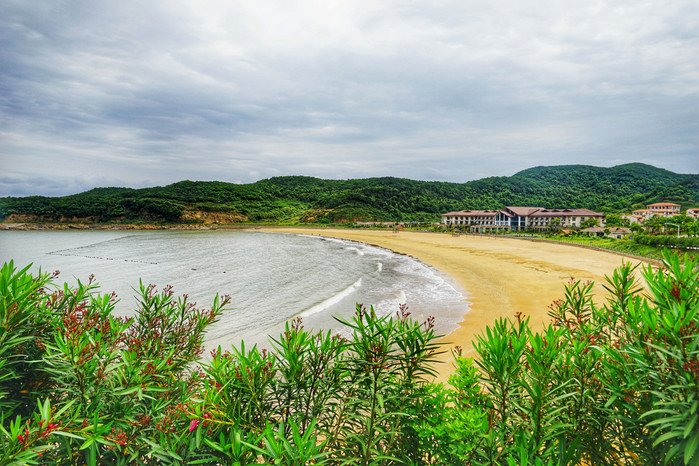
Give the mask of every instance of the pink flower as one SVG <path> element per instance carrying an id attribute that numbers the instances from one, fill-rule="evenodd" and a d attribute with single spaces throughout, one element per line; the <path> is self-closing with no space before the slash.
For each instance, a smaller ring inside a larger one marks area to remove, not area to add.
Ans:
<path id="1" fill-rule="evenodd" d="M 190 424 L 189 430 L 190 434 L 194 429 L 196 429 L 200 422 L 198 419 L 193 419 Z"/>

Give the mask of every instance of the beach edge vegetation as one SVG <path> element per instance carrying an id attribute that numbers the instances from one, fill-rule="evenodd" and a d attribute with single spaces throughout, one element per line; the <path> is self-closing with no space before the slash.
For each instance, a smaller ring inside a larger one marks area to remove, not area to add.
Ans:
<path id="1" fill-rule="evenodd" d="M 592 299 L 592 284 L 572 280 L 564 286 L 562 298 L 550 306 L 551 323 L 539 333 L 532 330 L 526 316 L 498 320 L 477 338 L 475 360 L 461 357 L 458 347 L 454 352 L 454 372 L 447 385 L 433 382 L 438 347 L 432 321 L 416 323 L 404 306 L 394 315 L 382 316 L 358 303 L 354 317 L 342 322 L 353 333 L 351 338 L 305 330 L 300 319 L 287 323 L 285 332 L 270 341 L 271 351 L 241 345 L 201 358 L 205 330 L 230 305 L 230 297 L 216 297 L 209 309 L 198 309 L 184 296 L 177 298 L 170 287 L 157 292 L 154 286 L 140 284 L 140 304 L 132 319 L 113 316 L 114 296 L 97 293 L 92 279 L 73 287 L 55 284 L 56 276 L 5 263 L 0 271 L 0 464 L 344 464 L 353 465 L 500 464 L 695 464 L 699 459 L 699 265 L 694 259 L 667 253 L 660 268 L 642 268 L 643 287 L 636 280 L 638 270 L 626 263 L 607 277 L 608 299 L 600 305 Z"/>

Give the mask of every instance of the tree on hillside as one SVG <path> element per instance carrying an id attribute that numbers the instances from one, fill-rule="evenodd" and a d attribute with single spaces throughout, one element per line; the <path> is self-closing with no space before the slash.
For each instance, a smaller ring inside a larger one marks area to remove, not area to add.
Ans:
<path id="1" fill-rule="evenodd" d="M 619 214 L 610 214 L 606 216 L 605 225 L 611 227 L 628 227 L 630 224 L 630 220 L 626 218 L 622 218 Z"/>
<path id="2" fill-rule="evenodd" d="M 639 233 L 643 231 L 643 227 L 638 223 L 634 223 L 629 226 L 632 232 L 637 233 Z"/>
<path id="3" fill-rule="evenodd" d="M 680 227 L 682 231 L 686 231 L 687 227 L 693 223 L 694 221 L 692 218 L 686 215 L 678 215 L 671 217 L 668 221 L 669 223 L 673 223 L 677 225 L 680 225 Z"/>
<path id="4" fill-rule="evenodd" d="M 687 234 L 693 236 L 697 236 L 699 233 L 699 219 L 697 219 L 688 224 L 687 223 L 686 230 Z"/>
<path id="5" fill-rule="evenodd" d="M 621 219 L 619 214 L 608 214 L 606 217 L 605 224 L 610 227 L 616 227 L 620 226 L 621 223 Z"/>
<path id="6" fill-rule="evenodd" d="M 664 227 L 667 220 L 666 218 L 658 216 L 654 216 L 644 222 L 644 226 L 650 230 L 651 232 L 656 233 L 661 232 Z"/>

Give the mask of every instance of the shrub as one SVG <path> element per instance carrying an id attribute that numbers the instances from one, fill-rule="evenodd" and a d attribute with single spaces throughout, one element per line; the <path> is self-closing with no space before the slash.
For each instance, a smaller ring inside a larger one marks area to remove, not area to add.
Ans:
<path id="1" fill-rule="evenodd" d="M 306 330 L 300 320 L 289 322 L 280 337 L 271 340 L 271 351 L 239 344 L 228 351 L 218 348 L 207 361 L 200 359 L 204 332 L 230 300 L 216 298 L 209 310 L 198 309 L 167 287 L 160 292 L 141 283 L 139 305 L 132 319 L 113 317 L 114 296 L 97 294 L 92 279 L 73 288 L 51 284 L 56 275 L 34 275 L 9 263 L 0 269 L 0 464 L 350 464 L 354 465 L 503 464 L 696 464 L 699 459 L 699 427 L 697 405 L 699 398 L 699 268 L 692 258 L 666 254 L 663 269 L 643 268 L 644 289 L 635 280 L 637 269 L 625 264 L 607 278 L 608 301 L 600 306 L 593 301 L 592 284 L 572 280 L 565 286 L 563 298 L 550 305 L 551 323 L 541 332 L 532 331 L 526 316 L 498 320 L 475 341 L 478 357 L 473 361 L 455 351 L 454 372 L 447 385 L 432 383 L 438 349 L 432 319 L 418 324 L 402 306 L 395 315 L 381 316 L 359 304 L 352 319 L 341 320 L 351 337 Z"/>
<path id="2" fill-rule="evenodd" d="M 666 254 L 663 268 L 654 271 L 650 265 L 642 271 L 650 295 L 644 297 L 634 279 L 634 268 L 627 264 L 616 270 L 605 285 L 611 297 L 604 306 L 594 305 L 591 294 L 592 284 L 572 281 L 565 287 L 565 297 L 551 305 L 552 323 L 539 334 L 529 330 L 528 319 L 519 317 L 515 322 L 500 320 L 477 340 L 478 361 L 487 387 L 489 430 L 481 455 L 484 462 L 518 464 L 533 462 L 564 464 L 695 464 L 699 459 L 699 429 L 696 406 L 699 394 L 699 303 L 697 263 L 686 256 L 683 265 L 677 255 Z"/>
<path id="3" fill-rule="evenodd" d="M 86 284 L 79 282 L 76 288 L 52 286 L 48 274 L 30 275 L 27 267 L 18 271 L 11 262 L 0 269 L 0 353 L 5 356 L 0 371 L 0 464 L 34 462 L 67 464 L 77 460 L 90 464 L 121 464 L 141 461 L 161 455 L 163 434 L 186 430 L 188 408 L 197 383 L 197 372 L 190 367 L 199 356 L 205 327 L 215 320 L 227 302 L 216 297 L 210 310 L 199 310 L 188 304 L 186 299 L 175 300 L 169 287 L 157 294 L 152 287 L 141 287 L 141 299 L 136 318 L 127 320 L 112 316 L 115 296 L 94 294 L 95 285 L 91 280 Z M 180 453 L 170 448 L 165 456 L 176 460 Z"/>
<path id="4" fill-rule="evenodd" d="M 30 274 L 27 267 L 18 271 L 11 262 L 0 271 L 0 416 L 0 464 L 41 462 L 103 464 L 219 462 L 322 463 L 348 457 L 357 464 L 384 464 L 420 454 L 415 420 L 404 412 L 427 390 L 437 349 L 431 321 L 421 325 L 409 318 L 405 307 L 395 316 L 378 317 L 373 310 L 359 306 L 353 319 L 342 322 L 353 333 L 350 340 L 328 333 L 309 333 L 298 320 L 288 324 L 285 332 L 273 342 L 271 352 L 242 344 L 229 351 L 216 350 L 208 362 L 199 360 L 205 328 L 215 320 L 230 298 L 216 299 L 209 310 L 198 310 L 183 297 L 176 299 L 170 286 L 157 293 L 153 285 L 140 285 L 140 303 L 134 317 L 126 320 L 112 316 L 115 296 L 97 294 L 92 280 L 73 289 L 51 285 L 52 276 Z"/>
<path id="5" fill-rule="evenodd" d="M 680 237 L 668 235 L 635 235 L 634 240 L 640 244 L 641 244 L 659 247 L 663 247 L 679 249 L 699 249 L 699 237 Z"/>

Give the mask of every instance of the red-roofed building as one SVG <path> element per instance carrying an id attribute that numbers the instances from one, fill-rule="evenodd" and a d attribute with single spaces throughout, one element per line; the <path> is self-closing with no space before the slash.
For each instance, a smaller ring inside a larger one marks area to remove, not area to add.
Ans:
<path id="1" fill-rule="evenodd" d="M 632 215 L 638 217 L 642 220 L 646 220 L 656 215 L 654 212 L 648 209 L 637 209 L 632 211 Z"/>
<path id="2" fill-rule="evenodd" d="M 667 217 L 671 217 L 676 215 L 680 215 L 680 210 L 681 206 L 678 204 L 664 202 L 646 205 L 646 209 L 637 209 L 632 212 L 632 215 L 642 217 L 643 220 L 647 220 L 655 216 Z"/>
<path id="3" fill-rule="evenodd" d="M 509 229 L 509 217 L 503 215 L 501 211 L 495 210 L 463 210 L 442 214 L 442 223 L 448 226 L 468 228 L 472 231 L 486 231 L 481 229 L 487 228 L 489 231 L 501 229 Z"/>
<path id="4" fill-rule="evenodd" d="M 655 215 L 658 215 L 664 217 L 671 217 L 676 215 L 680 215 L 680 205 L 672 203 L 664 202 L 647 205 L 647 209 Z"/>
<path id="5" fill-rule="evenodd" d="M 642 215 L 634 214 L 623 214 L 619 217 L 622 219 L 628 219 L 630 224 L 641 223 L 646 218 Z"/>
<path id="6" fill-rule="evenodd" d="M 586 209 L 542 209 L 532 213 L 529 217 L 529 223 L 528 228 L 533 229 L 549 229 L 551 226 L 580 228 L 583 221 L 593 218 L 597 220 L 599 225 L 603 225 L 605 216 L 603 213 L 593 211 Z"/>
<path id="7" fill-rule="evenodd" d="M 447 226 L 467 228 L 473 232 L 482 232 L 502 230 L 515 231 L 530 229 L 536 229 L 545 230 L 553 227 L 568 228 L 579 228 L 584 221 L 591 218 L 597 219 L 601 225 L 604 221 L 605 214 L 584 209 L 546 209 L 539 207 L 519 207 L 509 206 L 501 210 L 466 210 L 451 212 L 442 215 L 442 223 Z"/>

